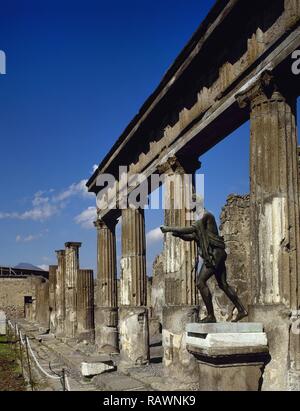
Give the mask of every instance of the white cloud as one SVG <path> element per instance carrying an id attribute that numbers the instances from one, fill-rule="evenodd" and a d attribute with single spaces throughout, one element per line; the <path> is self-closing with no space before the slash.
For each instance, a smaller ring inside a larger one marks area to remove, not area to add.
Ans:
<path id="1" fill-rule="evenodd" d="M 41 264 L 43 265 L 38 265 L 38 269 L 39 268 L 45 271 L 49 271 L 49 265 Z"/>
<path id="2" fill-rule="evenodd" d="M 87 180 L 82 180 L 78 183 L 74 183 L 71 185 L 65 190 L 53 198 L 54 201 L 57 202 L 65 201 L 71 197 L 79 195 L 80 196 L 90 198 L 94 197 L 94 193 L 89 193 L 87 188 L 86 186 Z"/>
<path id="3" fill-rule="evenodd" d="M 40 191 L 35 194 L 32 200 L 32 207 L 24 212 L 0 212 L 0 219 L 6 219 L 29 220 L 42 222 L 49 219 L 60 212 L 64 208 L 66 207 L 68 200 L 72 197 L 78 196 L 84 198 L 94 198 L 94 194 L 87 191 L 86 184 L 87 180 L 82 180 L 78 183 L 71 184 L 67 189 L 55 195 L 53 189 L 47 192 L 43 191 Z"/>
<path id="4" fill-rule="evenodd" d="M 76 224 L 78 224 L 83 228 L 89 229 L 94 227 L 93 224 L 97 217 L 97 212 L 96 207 L 89 207 L 81 213 L 77 216 L 76 215 L 75 220 Z"/>
<path id="5" fill-rule="evenodd" d="M 147 243 L 147 245 L 153 244 L 159 242 L 163 240 L 163 235 L 159 227 L 155 229 L 154 229 L 147 233 L 146 237 Z"/>
<path id="6" fill-rule="evenodd" d="M 24 236 L 20 235 L 20 234 L 16 236 L 16 242 L 19 243 L 26 243 L 34 241 L 39 239 L 43 237 L 44 237 L 45 233 L 49 232 L 48 231 L 48 229 L 47 229 L 42 232 L 37 234 L 31 234 Z"/>
<path id="7" fill-rule="evenodd" d="M 96 165 L 93 165 L 92 172 L 93 170 L 93 173 L 98 170 L 98 165 L 94 164 Z"/>

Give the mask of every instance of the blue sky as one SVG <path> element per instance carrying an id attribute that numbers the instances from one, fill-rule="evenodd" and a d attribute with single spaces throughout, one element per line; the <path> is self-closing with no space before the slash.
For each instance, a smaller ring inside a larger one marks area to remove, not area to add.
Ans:
<path id="1" fill-rule="evenodd" d="M 213 5 L 213 0 L 164 1 L 152 0 L 78 1 L 50 0 L 3 0 L 1 4 L 0 27 L 0 49 L 5 51 L 7 58 L 7 74 L 0 76 L 0 132 L 2 146 L 0 168 L 1 181 L 0 204 L 0 264 L 14 265 L 20 262 L 29 262 L 41 266 L 55 263 L 54 250 L 63 248 L 65 241 L 82 241 L 81 266 L 96 269 L 96 232 L 81 217 L 90 215 L 89 207 L 94 207 L 95 199 L 84 191 L 85 180 L 92 174 L 94 164 L 98 164 L 146 99 L 158 84 L 161 78 Z M 245 125 L 202 158 L 205 185 L 206 206 L 218 215 L 229 193 L 248 193 L 249 125 Z M 162 247 L 153 231 L 162 223 L 162 211 L 146 211 L 146 223 L 148 238 L 148 273 L 151 274 L 152 260 Z"/>

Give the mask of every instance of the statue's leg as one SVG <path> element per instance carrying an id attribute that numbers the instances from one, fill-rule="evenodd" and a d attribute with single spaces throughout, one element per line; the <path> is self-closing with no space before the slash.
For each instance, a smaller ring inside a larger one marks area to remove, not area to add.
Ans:
<path id="1" fill-rule="evenodd" d="M 216 319 L 214 314 L 214 310 L 212 302 L 212 296 L 208 286 L 207 287 L 207 282 L 214 274 L 214 272 L 212 268 L 207 267 L 203 264 L 197 280 L 197 286 L 200 292 L 202 298 L 205 304 L 207 311 L 207 317 L 206 317 L 202 320 L 199 322 L 206 323 L 212 323 L 216 322 Z"/>
<path id="2" fill-rule="evenodd" d="M 225 262 L 221 262 L 220 266 L 218 268 L 217 266 L 216 277 L 217 281 L 220 288 L 220 289 L 224 291 L 224 292 L 234 305 L 237 308 L 238 312 L 237 316 L 233 322 L 237 322 L 244 318 L 248 316 L 248 314 L 246 310 L 234 289 L 228 284 L 227 279 L 227 272 L 225 264 Z"/>

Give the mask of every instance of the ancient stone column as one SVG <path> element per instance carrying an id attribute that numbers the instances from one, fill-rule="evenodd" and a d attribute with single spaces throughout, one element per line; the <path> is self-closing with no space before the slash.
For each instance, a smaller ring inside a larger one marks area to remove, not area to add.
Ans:
<path id="1" fill-rule="evenodd" d="M 288 389 L 289 371 L 300 371 L 300 336 L 292 331 L 291 322 L 299 320 L 299 260 L 300 242 L 297 149 L 296 112 L 296 98 L 278 86 L 269 72 L 265 72 L 255 85 L 237 97 L 241 107 L 249 107 L 251 123 L 250 157 L 251 190 L 250 199 L 250 209 L 251 227 L 250 231 L 251 251 L 251 297 L 250 320 L 263 322 L 267 331 L 272 359 L 264 374 L 264 389 Z"/>
<path id="2" fill-rule="evenodd" d="M 50 332 L 55 334 L 56 330 L 57 323 L 56 316 L 56 275 L 58 266 L 54 265 L 50 265 L 52 266 L 49 266 L 49 305 L 50 325 Z"/>
<path id="3" fill-rule="evenodd" d="M 97 285 L 95 319 L 95 340 L 98 350 L 111 353 L 118 352 L 118 333 L 117 329 L 118 323 L 117 292 L 117 278 L 116 255 L 116 244 L 115 229 L 117 221 L 110 219 L 98 220 L 94 223 L 97 230 Z"/>
<path id="4" fill-rule="evenodd" d="M 122 257 L 121 261 L 120 308 L 119 330 L 120 334 L 120 346 L 121 362 L 122 366 L 137 366 L 149 363 L 149 341 L 147 300 L 146 265 L 146 246 L 145 231 L 144 210 L 130 208 L 122 211 Z"/>
<path id="5" fill-rule="evenodd" d="M 50 323 L 49 308 L 49 281 L 46 279 L 41 277 L 39 282 L 36 283 L 36 321 L 43 331 L 49 330 Z"/>
<path id="6" fill-rule="evenodd" d="M 65 296 L 66 314 L 65 323 L 65 337 L 71 339 L 75 339 L 77 334 L 77 281 L 79 269 L 79 248 L 81 247 L 81 243 L 69 242 L 65 244 L 65 262 L 66 266 L 65 273 L 65 283 L 66 281 Z"/>
<path id="7" fill-rule="evenodd" d="M 165 305 L 163 309 L 163 342 L 164 354 L 163 363 L 166 377 L 174 378 L 183 383 L 184 387 L 198 382 L 198 366 L 194 357 L 186 350 L 185 337 L 186 324 L 198 321 L 199 309 L 197 302 L 197 292 L 194 265 L 195 267 L 196 249 L 194 242 L 186 242 L 174 237 L 170 232 L 164 235 L 164 250 L 163 255 L 165 279 Z M 193 176 L 196 169 L 200 167 L 199 163 L 190 159 L 189 166 L 184 166 L 177 157 L 172 157 L 164 164 L 159 167 L 159 173 L 165 175 L 165 225 L 185 227 L 192 225 L 194 216 L 192 210 L 187 209 L 188 199 L 192 200 L 194 189 L 194 180 Z M 185 176 L 189 174 L 190 178 Z"/>
<path id="8" fill-rule="evenodd" d="M 77 339 L 80 343 L 82 341 L 93 342 L 95 334 L 94 331 L 94 279 L 92 270 L 79 270 L 77 281 Z"/>
<path id="9" fill-rule="evenodd" d="M 65 285 L 66 287 L 65 278 L 65 250 L 60 250 L 56 252 L 58 263 L 56 275 L 56 289 L 55 293 L 56 299 L 56 335 L 61 338 L 64 334 L 65 328 L 65 317 L 66 313 L 65 304 Z"/>

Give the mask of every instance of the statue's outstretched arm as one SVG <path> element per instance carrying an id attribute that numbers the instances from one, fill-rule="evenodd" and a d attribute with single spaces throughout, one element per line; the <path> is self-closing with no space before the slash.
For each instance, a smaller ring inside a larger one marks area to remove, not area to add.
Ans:
<path id="1" fill-rule="evenodd" d="M 192 242 L 192 241 L 196 241 L 196 238 L 194 234 L 174 234 L 176 233 L 172 234 L 176 237 L 177 237 L 185 241 Z"/>
<path id="2" fill-rule="evenodd" d="M 174 234 L 183 235 L 188 235 L 193 234 L 195 233 L 195 229 L 193 226 L 181 228 L 182 227 L 172 227 L 162 226 L 161 229 L 162 233 L 167 233 L 169 232 Z"/>

